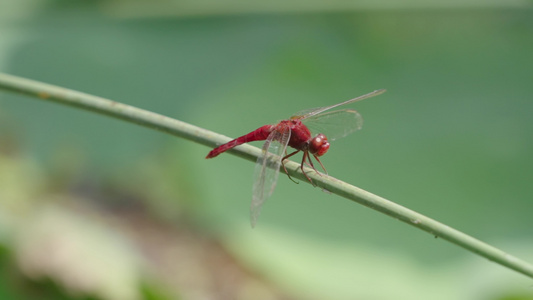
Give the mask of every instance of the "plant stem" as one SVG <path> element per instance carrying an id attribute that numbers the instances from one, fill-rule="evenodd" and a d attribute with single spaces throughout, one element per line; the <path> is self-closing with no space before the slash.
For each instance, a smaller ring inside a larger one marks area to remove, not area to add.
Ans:
<path id="1" fill-rule="evenodd" d="M 113 101 L 83 93 L 39 82 L 0 73 L 0 88 L 6 90 L 32 96 L 44 100 L 72 106 L 106 115 L 155 129 L 211 147 L 229 141 L 228 137 L 158 114 Z M 504 266 L 533 278 L 533 265 L 508 254 L 501 250 L 450 227 L 374 194 L 329 176 L 321 176 L 307 168 L 309 177 L 314 181 L 316 185 L 332 193 L 366 206 L 430 233 L 432 236 L 439 237 Z M 234 154 L 252 161 L 255 161 L 262 151 L 258 148 L 245 144 L 229 151 Z M 303 182 L 308 182 L 299 168 L 299 164 L 290 161 L 285 164 L 291 176 L 298 178 Z M 203 160 L 204 155 L 198 157 Z"/>

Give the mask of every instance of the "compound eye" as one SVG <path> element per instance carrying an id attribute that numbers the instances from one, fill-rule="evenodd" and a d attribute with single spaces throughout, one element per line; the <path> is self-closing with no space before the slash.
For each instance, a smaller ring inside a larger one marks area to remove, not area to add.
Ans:
<path id="1" fill-rule="evenodd" d="M 309 149 L 311 153 L 315 155 L 320 156 L 324 155 L 328 150 L 330 146 L 326 136 L 323 134 L 318 134 L 317 136 L 313 138 L 309 146 Z"/>

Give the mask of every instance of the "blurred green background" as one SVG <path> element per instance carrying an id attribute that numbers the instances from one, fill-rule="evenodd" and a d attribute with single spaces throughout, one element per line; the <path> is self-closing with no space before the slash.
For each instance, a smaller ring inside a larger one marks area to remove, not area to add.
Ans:
<path id="1" fill-rule="evenodd" d="M 365 118 L 363 130 L 335 142 L 322 160 L 331 175 L 424 214 L 526 260 L 533 262 L 533 189 L 533 6 L 531 1 L 330 1 L 251 2 L 247 1 L 53 1 L 22 0 L 0 2 L 0 71 L 85 92 L 143 108 L 233 137 L 288 117 L 299 110 L 337 103 L 383 87 L 388 93 L 353 105 Z M 304 184 L 296 185 L 281 175 L 274 195 L 265 204 L 257 227 L 251 230 L 248 216 L 254 164 L 227 154 L 205 161 L 208 148 L 103 116 L 0 91 L 0 299 L 533 299 L 530 279 L 374 211 Z"/>

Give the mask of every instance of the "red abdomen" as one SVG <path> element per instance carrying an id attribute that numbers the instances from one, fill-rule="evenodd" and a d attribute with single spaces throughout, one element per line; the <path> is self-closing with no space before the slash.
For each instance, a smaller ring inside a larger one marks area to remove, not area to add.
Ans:
<path id="1" fill-rule="evenodd" d="M 210 151 L 206 157 L 206 159 L 215 157 L 224 152 L 228 150 L 244 143 L 261 140 L 265 140 L 271 132 L 273 127 L 272 125 L 265 125 L 243 136 L 237 138 L 225 144 L 219 146 Z"/>

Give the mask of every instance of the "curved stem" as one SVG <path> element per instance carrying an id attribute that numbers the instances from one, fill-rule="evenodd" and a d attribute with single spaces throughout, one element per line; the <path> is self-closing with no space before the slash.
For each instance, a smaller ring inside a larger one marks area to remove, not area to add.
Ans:
<path id="1" fill-rule="evenodd" d="M 110 116 L 175 135 L 210 147 L 227 142 L 230 138 L 165 116 L 106 99 L 75 91 L 31 80 L 0 73 L 0 89 L 28 95 L 44 100 L 72 106 Z M 501 250 L 430 218 L 369 192 L 329 176 L 320 176 L 314 172 L 309 172 L 308 175 L 316 185 L 332 193 L 366 206 L 430 233 L 433 236 L 439 237 L 506 267 L 533 278 L 533 265 L 508 254 Z M 229 152 L 255 162 L 262 151 L 258 148 L 245 144 L 233 149 Z M 297 163 L 290 161 L 285 164 L 290 175 L 299 179 L 303 182 L 307 182 Z M 203 159 L 203 154 L 198 158 Z"/>

